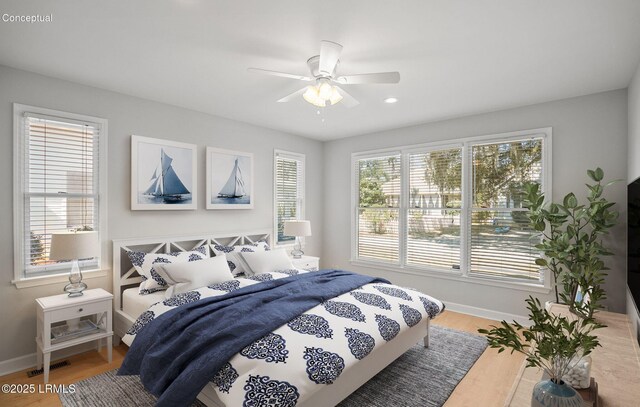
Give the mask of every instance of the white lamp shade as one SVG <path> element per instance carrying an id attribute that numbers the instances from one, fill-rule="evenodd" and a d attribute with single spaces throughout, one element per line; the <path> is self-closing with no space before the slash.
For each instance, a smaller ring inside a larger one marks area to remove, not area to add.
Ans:
<path id="1" fill-rule="evenodd" d="M 285 221 L 284 226 L 284 236 L 293 236 L 297 237 L 306 236 L 312 236 L 311 230 L 310 221 L 306 220 L 288 220 L 290 221 Z"/>
<path id="2" fill-rule="evenodd" d="M 99 256 L 100 250 L 98 236 L 97 232 L 89 231 L 83 231 L 79 232 L 65 232 L 55 233 L 51 235 L 51 245 L 49 258 L 52 260 L 71 260 L 91 258 Z"/>

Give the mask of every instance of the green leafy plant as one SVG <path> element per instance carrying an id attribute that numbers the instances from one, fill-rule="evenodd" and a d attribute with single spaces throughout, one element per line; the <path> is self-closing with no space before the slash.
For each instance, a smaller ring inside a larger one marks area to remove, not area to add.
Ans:
<path id="1" fill-rule="evenodd" d="M 558 383 L 581 357 L 587 355 L 600 344 L 596 336 L 590 334 L 596 329 L 604 327 L 592 318 L 570 318 L 549 313 L 541 304 L 538 299 L 530 296 L 526 301 L 532 323 L 531 328 L 526 328 L 514 320 L 512 325 L 503 320 L 500 326 L 491 326 L 492 330 L 478 329 L 480 333 L 486 335 L 491 348 L 497 348 L 499 353 L 511 348 L 511 353 L 518 352 L 526 355 L 527 367 L 537 367 L 543 369 L 550 377 L 552 381 Z"/>
<path id="2" fill-rule="evenodd" d="M 581 205 L 574 193 L 567 194 L 561 203 L 545 204 L 545 195 L 540 191 L 538 183 L 525 185 L 526 194 L 525 205 L 528 209 L 528 216 L 531 226 L 542 234 L 542 242 L 536 246 L 544 255 L 536 260 L 537 265 L 549 268 L 553 276 L 556 302 L 562 302 L 569 305 L 572 312 L 586 318 L 591 318 L 595 310 L 602 308 L 601 303 L 607 296 L 602 286 L 608 269 L 601 258 L 612 254 L 602 242 L 602 238 L 616 223 L 618 212 L 611 208 L 616 204 L 603 197 L 604 189 L 616 181 L 612 181 L 603 185 L 604 171 L 600 168 L 588 170 L 587 174 L 594 184 L 586 184 L 588 190 L 587 203 Z M 557 290 L 560 284 L 563 291 Z"/>

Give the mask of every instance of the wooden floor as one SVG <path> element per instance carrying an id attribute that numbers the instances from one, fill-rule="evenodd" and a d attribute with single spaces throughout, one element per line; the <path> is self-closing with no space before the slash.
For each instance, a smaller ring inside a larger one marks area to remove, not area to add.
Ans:
<path id="1" fill-rule="evenodd" d="M 523 356 L 515 354 L 510 356 L 507 351 L 499 355 L 494 349 L 487 349 L 457 387 L 447 402 L 445 407 L 472 406 L 502 407 L 523 360 Z M 70 362 L 70 366 L 61 367 L 50 372 L 50 384 L 69 384 L 119 367 L 128 348 L 122 344 L 114 349 L 112 363 L 106 363 L 106 350 L 100 354 L 96 352 L 89 352 L 67 358 Z M 38 386 L 42 384 L 43 376 L 39 375 L 29 379 L 24 371 L 0 377 L 0 384 L 34 384 L 36 388 L 36 394 L 8 394 L 0 393 L 0 406 L 61 406 L 57 394 L 37 394 Z M 434 324 L 477 334 L 477 328 L 485 328 L 497 322 L 490 320 L 448 311 L 435 320 Z"/>

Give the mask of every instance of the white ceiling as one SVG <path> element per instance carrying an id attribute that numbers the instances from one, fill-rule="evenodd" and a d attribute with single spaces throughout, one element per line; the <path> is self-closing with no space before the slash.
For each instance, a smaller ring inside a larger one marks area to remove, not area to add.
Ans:
<path id="1" fill-rule="evenodd" d="M 636 0 L 351 0 L 347 1 L 265 0 L 220 1 L 202 0 L 120 0 L 98 1 L 2 0 L 1 14 L 53 14 L 53 24 L 0 23 L 0 64 L 201 111 L 321 140 L 327 140 L 449 118 L 627 87 L 640 58 L 640 1 Z M 399 70 L 402 81 L 396 85 L 352 85 L 347 88 L 362 104 L 350 110 L 338 105 L 323 109 L 321 115 L 301 98 L 285 105 L 274 101 L 301 87 L 301 82 L 249 73 L 248 66 L 308 75 L 306 60 L 319 52 L 319 40 L 326 39 L 344 45 L 339 72 L 344 74 Z M 400 101 L 394 105 L 383 104 L 384 97 L 397 96 Z"/>

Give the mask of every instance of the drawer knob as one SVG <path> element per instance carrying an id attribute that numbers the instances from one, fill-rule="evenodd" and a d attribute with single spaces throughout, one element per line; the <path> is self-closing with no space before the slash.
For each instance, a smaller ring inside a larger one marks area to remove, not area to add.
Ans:
<path id="1" fill-rule="evenodd" d="M 83 310 L 83 308 L 79 308 L 78 311 L 78 312 L 82 312 Z"/>

